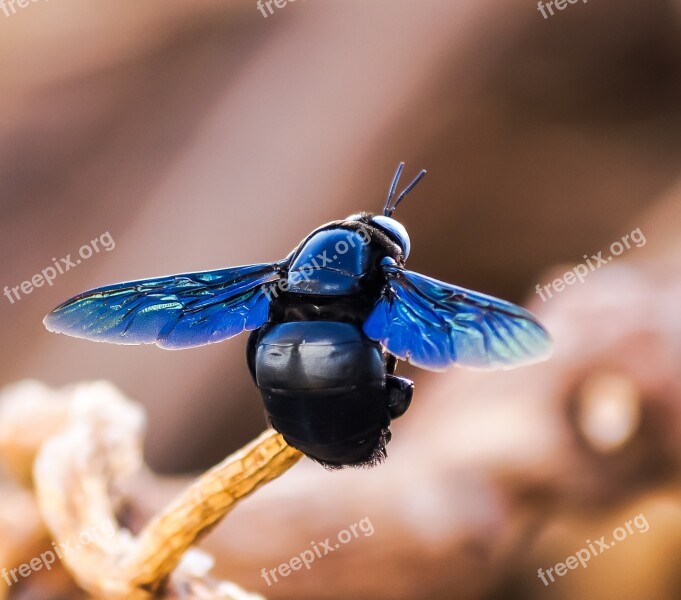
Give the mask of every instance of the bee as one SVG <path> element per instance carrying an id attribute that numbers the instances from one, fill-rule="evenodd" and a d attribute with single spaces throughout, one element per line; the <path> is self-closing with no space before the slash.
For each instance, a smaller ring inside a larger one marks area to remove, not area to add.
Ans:
<path id="1" fill-rule="evenodd" d="M 48 314 L 43 322 L 48 330 L 91 340 L 125 344 L 154 344 L 165 349 L 181 349 L 219 342 L 250 330 L 246 360 L 253 380 L 260 392 L 269 424 L 292 446 L 328 468 L 375 465 L 385 459 L 391 420 L 402 416 L 411 404 L 414 382 L 394 374 L 400 359 L 420 368 L 439 371 L 453 365 L 472 368 L 510 368 L 548 358 L 552 342 L 546 330 L 530 312 L 509 302 L 433 279 L 404 268 L 412 246 L 406 228 L 392 216 L 398 206 L 425 174 L 425 169 L 394 199 L 404 163 L 400 163 L 392 180 L 382 214 L 361 213 L 317 227 L 282 261 L 132 281 L 94 289 L 71 298 Z"/>

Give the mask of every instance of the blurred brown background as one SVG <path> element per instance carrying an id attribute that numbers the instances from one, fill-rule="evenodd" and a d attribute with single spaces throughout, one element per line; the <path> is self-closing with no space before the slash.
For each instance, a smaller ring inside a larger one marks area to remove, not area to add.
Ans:
<path id="1" fill-rule="evenodd" d="M 96 255 L 13 304 L 0 296 L 0 382 L 37 378 L 55 387 L 80 380 L 106 378 L 149 409 L 148 462 L 161 473 L 187 473 L 207 467 L 251 439 L 264 428 L 263 409 L 244 362 L 246 337 L 183 352 L 96 344 L 46 333 L 40 321 L 52 307 L 81 290 L 121 280 L 280 259 L 315 226 L 360 210 L 380 210 L 395 165 L 405 159 L 407 177 L 426 167 L 430 173 L 396 215 L 412 235 L 411 269 L 518 302 L 529 301 L 556 338 L 556 356 L 543 366 L 490 376 L 453 371 L 445 375 L 402 369 L 417 382 L 414 407 L 395 427 L 388 464 L 372 472 L 329 473 L 303 463 L 218 532 L 223 570 L 232 578 L 273 598 L 679 598 L 677 549 L 681 546 L 677 456 L 681 416 L 678 236 L 681 203 L 681 4 L 676 0 L 603 0 L 572 4 L 545 20 L 532 0 L 376 0 L 296 1 L 264 18 L 253 1 L 134 2 L 34 1 L 9 16 L 0 11 L 0 286 L 15 286 L 108 230 L 116 248 Z M 634 388 L 635 410 L 627 430 L 621 403 L 599 431 L 625 427 L 617 451 L 602 453 L 582 425 L 589 416 L 580 385 L 601 373 L 615 372 Z M 307 546 L 368 514 L 377 530 L 365 549 L 359 541 L 325 563 L 269 589 L 246 563 L 274 567 Z M 649 518 L 650 532 L 545 588 L 535 575 L 643 510 Z M 532 293 L 536 283 L 545 284 L 639 226 L 648 242 L 544 304 Z M 419 476 L 435 485 L 438 510 L 417 492 Z M 352 512 L 347 506 L 353 489 L 362 500 Z"/>

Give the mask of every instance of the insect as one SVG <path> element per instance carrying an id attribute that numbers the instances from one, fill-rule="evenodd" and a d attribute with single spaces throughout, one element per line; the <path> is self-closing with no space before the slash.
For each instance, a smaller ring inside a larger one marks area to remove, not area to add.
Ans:
<path id="1" fill-rule="evenodd" d="M 314 229 L 283 261 L 133 281 L 99 288 L 75 296 L 49 313 L 44 321 L 48 330 L 86 339 L 124 344 L 155 344 L 164 349 L 183 349 L 222 341 L 251 330 L 247 348 L 247 365 L 262 397 L 269 422 L 291 445 L 326 467 L 371 466 L 385 459 L 391 420 L 403 415 L 411 403 L 413 382 L 394 373 L 399 359 L 425 369 L 442 370 L 453 364 L 475 368 L 508 368 L 541 360 L 549 355 L 551 343 L 547 332 L 531 313 L 516 305 L 486 295 L 451 285 L 405 269 L 411 243 L 405 227 L 392 217 L 397 207 L 425 174 L 425 169 L 392 201 L 404 166 L 401 162 L 392 180 L 382 215 L 359 213 Z"/>

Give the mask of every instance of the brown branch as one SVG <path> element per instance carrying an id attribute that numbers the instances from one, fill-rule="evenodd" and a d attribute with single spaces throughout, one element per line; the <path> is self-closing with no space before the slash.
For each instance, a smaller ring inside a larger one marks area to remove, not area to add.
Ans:
<path id="1" fill-rule="evenodd" d="M 206 534 L 241 500 L 249 495 L 262 485 L 282 474 L 300 459 L 302 454 L 286 444 L 280 434 L 269 430 L 243 449 L 234 454 L 202 476 L 188 489 L 148 525 L 139 537 L 137 551 L 131 558 L 127 571 L 138 573 L 132 581 L 137 588 L 156 589 L 159 584 L 177 565 L 184 552 Z"/>
<path id="2" fill-rule="evenodd" d="M 190 598 L 205 596 L 243 600 L 261 597 L 248 594 L 236 586 L 210 578 L 207 574 L 213 559 L 190 549 L 233 508 L 262 485 L 282 474 L 303 456 L 287 445 L 278 433 L 268 430 L 257 439 L 203 475 L 156 517 L 136 537 L 117 524 L 116 513 L 121 499 L 120 486 L 123 480 L 142 468 L 142 443 L 145 427 L 145 415 L 141 408 L 124 397 L 110 383 L 81 384 L 59 394 L 39 385 L 30 389 L 31 402 L 26 402 L 25 394 L 4 394 L 2 405 L 3 422 L 0 455 L 16 479 L 24 479 L 25 465 L 33 463 L 35 496 L 41 517 L 56 540 L 49 552 L 62 550 L 59 557 L 80 587 L 95 596 L 108 598 L 145 599 L 156 596 Z M 39 433 L 34 427 L 32 435 L 21 438 L 37 415 L 44 415 Z"/>

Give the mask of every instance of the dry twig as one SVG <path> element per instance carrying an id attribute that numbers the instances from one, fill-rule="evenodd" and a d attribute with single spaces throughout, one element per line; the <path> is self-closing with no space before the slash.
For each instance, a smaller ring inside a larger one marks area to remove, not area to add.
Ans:
<path id="1" fill-rule="evenodd" d="M 2 403 L 0 435 L 0 456 L 16 479 L 26 481 L 27 467 L 32 464 L 36 499 L 40 514 L 55 540 L 54 549 L 63 549 L 63 563 L 81 587 L 96 597 L 142 599 L 162 594 L 167 597 L 252 599 L 260 597 L 245 593 L 235 585 L 206 577 L 213 558 L 190 548 L 207 533 L 240 501 L 265 483 L 279 476 L 299 460 L 301 454 L 288 446 L 280 435 L 271 430 L 203 475 L 135 536 L 117 524 L 116 513 L 122 500 L 117 490 L 122 480 L 142 468 L 142 442 L 146 419 L 141 408 L 125 398 L 112 385 L 102 382 L 78 385 L 66 392 L 55 393 L 32 381 L 5 392 Z M 40 414 L 40 428 L 33 425 Z"/>

